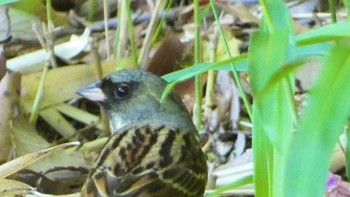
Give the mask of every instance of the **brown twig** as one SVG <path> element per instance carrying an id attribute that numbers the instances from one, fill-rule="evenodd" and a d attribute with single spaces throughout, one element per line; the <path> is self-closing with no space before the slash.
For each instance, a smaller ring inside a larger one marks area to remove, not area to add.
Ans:
<path id="1" fill-rule="evenodd" d="M 96 78 L 97 80 L 101 80 L 103 77 L 101 65 L 100 55 L 99 57 L 97 42 L 96 42 L 93 37 L 90 41 L 90 45 L 92 46 L 92 50 L 91 51 L 93 58 L 93 64 L 95 68 Z M 102 107 L 101 109 L 100 107 L 101 115 L 101 121 L 103 125 L 103 132 L 104 136 L 109 136 L 111 133 L 108 119 L 103 111 Z"/>

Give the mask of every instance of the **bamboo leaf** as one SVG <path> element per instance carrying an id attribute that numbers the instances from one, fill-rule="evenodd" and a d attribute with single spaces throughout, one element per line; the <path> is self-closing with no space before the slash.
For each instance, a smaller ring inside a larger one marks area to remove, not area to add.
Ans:
<path id="1" fill-rule="evenodd" d="M 349 31 L 350 33 L 350 21 L 344 21 L 338 23 L 332 24 L 315 29 L 311 30 L 308 32 L 296 36 L 296 41 L 298 45 L 307 45 L 324 42 L 340 40 L 345 38 L 349 38 L 350 36 Z"/>
<path id="2" fill-rule="evenodd" d="M 337 44 L 332 50 L 327 58 L 317 81 L 310 93 L 309 105 L 305 110 L 303 115 L 300 120 L 299 128 L 290 144 L 285 172 L 285 183 L 284 188 L 285 192 L 283 196 L 289 197 L 302 196 L 324 196 L 325 185 L 327 176 L 329 163 L 333 149 L 348 117 L 350 109 L 350 88 L 349 84 L 350 68 L 350 46 L 343 44 Z"/>

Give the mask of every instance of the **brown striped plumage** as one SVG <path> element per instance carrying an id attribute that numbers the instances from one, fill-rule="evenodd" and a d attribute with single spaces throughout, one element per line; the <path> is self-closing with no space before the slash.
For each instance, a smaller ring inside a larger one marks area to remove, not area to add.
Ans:
<path id="1" fill-rule="evenodd" d="M 199 197 L 203 195 L 207 179 L 207 169 L 205 157 L 197 140 L 197 133 L 188 113 L 179 97 L 173 92 L 164 100 L 160 102 L 161 94 L 166 84 L 163 80 L 147 72 L 132 70 L 126 70 L 117 72 L 105 78 L 99 86 L 104 96 L 93 97 L 89 94 L 84 94 L 86 89 L 78 93 L 92 100 L 99 100 L 104 107 L 111 121 L 112 128 L 115 133 L 104 147 L 96 163 L 96 167 L 90 171 L 88 178 L 82 190 L 82 196 L 88 196 L 139 197 L 144 196 L 155 197 L 159 196 L 190 197 Z M 110 93 L 110 89 L 118 89 L 118 84 L 129 87 L 127 96 L 120 97 Z"/>

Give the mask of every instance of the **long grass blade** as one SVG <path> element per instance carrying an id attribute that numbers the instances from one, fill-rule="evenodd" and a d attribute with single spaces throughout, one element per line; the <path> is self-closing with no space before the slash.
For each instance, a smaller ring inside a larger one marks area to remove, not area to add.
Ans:
<path id="1" fill-rule="evenodd" d="M 319 80 L 315 84 L 313 88 L 310 92 L 309 106 L 305 110 L 300 120 L 299 128 L 290 144 L 288 156 L 286 165 L 285 174 L 286 179 L 284 187 L 285 192 L 283 196 L 289 197 L 302 196 L 324 196 L 325 187 L 329 164 L 334 147 L 338 140 L 338 138 L 344 127 L 350 111 L 350 91 L 349 87 L 350 65 L 350 46 L 343 44 L 337 44 L 331 51 L 327 58 L 319 76 Z"/>

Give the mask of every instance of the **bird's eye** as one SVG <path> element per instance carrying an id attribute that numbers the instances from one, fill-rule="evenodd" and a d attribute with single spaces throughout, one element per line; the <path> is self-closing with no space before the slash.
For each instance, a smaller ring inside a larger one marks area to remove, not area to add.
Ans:
<path id="1" fill-rule="evenodd" d="M 131 87 L 127 84 L 119 84 L 115 90 L 115 96 L 118 98 L 125 98 L 129 96 L 131 91 L 130 88 Z"/>

